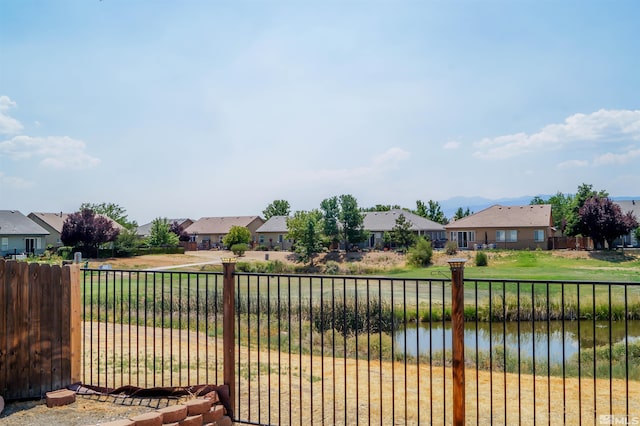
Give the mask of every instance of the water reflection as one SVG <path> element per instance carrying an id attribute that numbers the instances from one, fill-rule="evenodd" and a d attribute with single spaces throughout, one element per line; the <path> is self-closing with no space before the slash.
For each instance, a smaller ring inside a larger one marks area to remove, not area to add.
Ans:
<path id="1" fill-rule="evenodd" d="M 627 331 L 623 321 L 612 322 L 610 327 L 609 321 L 596 321 L 594 326 L 594 321 L 578 321 L 564 322 L 564 331 L 562 321 L 536 322 L 534 326 L 531 322 L 485 323 L 475 323 L 465 323 L 465 348 L 482 351 L 491 351 L 505 344 L 507 349 L 517 355 L 519 346 L 521 358 L 532 358 L 534 353 L 537 360 L 548 359 L 552 363 L 562 362 L 563 358 L 569 358 L 578 352 L 579 345 L 583 350 L 595 346 L 614 344 L 625 340 L 625 330 L 630 340 L 640 340 L 640 320 L 627 321 Z M 412 356 L 423 355 L 451 349 L 451 322 L 427 324 L 409 326 L 395 335 L 396 351 Z"/>

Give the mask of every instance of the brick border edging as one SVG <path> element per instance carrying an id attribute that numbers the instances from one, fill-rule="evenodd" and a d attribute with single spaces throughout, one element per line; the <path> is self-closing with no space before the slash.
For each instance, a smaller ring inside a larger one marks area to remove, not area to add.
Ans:
<path id="1" fill-rule="evenodd" d="M 96 426 L 161 426 L 166 425 L 189 426 L 229 426 L 233 425 L 231 418 L 227 415 L 227 411 L 215 390 L 203 396 L 186 400 L 177 404 L 165 407 L 124 419 L 92 424 Z M 61 389 L 46 393 L 46 403 L 49 408 L 71 404 L 76 401 L 76 392 L 68 389 Z M 0 395 L 0 403 L 4 402 Z M 168 419 L 164 418 L 166 412 Z"/>

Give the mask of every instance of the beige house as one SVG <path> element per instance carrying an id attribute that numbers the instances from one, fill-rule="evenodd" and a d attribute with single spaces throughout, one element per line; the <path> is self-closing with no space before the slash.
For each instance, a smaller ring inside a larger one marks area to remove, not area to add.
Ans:
<path id="1" fill-rule="evenodd" d="M 281 250 L 291 250 L 293 241 L 286 238 L 288 232 L 287 223 L 286 223 L 288 216 L 273 216 L 257 229 L 258 240 L 258 244 L 267 247 L 270 251 L 276 247 Z"/>
<path id="2" fill-rule="evenodd" d="M 539 248 L 545 250 L 552 248 L 549 243 L 549 239 L 554 236 L 554 231 L 550 204 L 542 205 L 510 206 L 495 205 L 469 216 L 460 219 L 445 226 L 449 239 L 458 243 L 459 248 L 468 249 L 490 248 L 513 249 L 535 249 Z"/>
<path id="3" fill-rule="evenodd" d="M 223 245 L 223 238 L 233 226 L 237 226 L 246 227 L 251 233 L 253 246 L 257 243 L 257 237 L 256 232 L 259 227 L 264 224 L 264 220 L 258 216 L 237 216 L 235 217 L 203 217 L 193 223 L 184 230 L 191 238 L 191 242 L 196 243 L 197 249 L 206 250 L 214 248 L 221 248 Z"/>
<path id="4" fill-rule="evenodd" d="M 61 247 L 63 244 L 60 238 L 64 223 L 70 213 L 52 213 L 32 212 L 27 216 L 33 221 L 50 233 L 45 238 L 45 243 L 44 247 L 48 247 L 50 245 L 54 247 Z M 109 220 L 114 228 L 120 230 L 124 229 L 121 225 L 110 218 L 103 216 Z"/>

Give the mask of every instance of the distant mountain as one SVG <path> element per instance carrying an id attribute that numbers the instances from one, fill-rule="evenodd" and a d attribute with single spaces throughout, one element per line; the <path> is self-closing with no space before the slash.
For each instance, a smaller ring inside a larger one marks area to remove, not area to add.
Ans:
<path id="1" fill-rule="evenodd" d="M 445 200 L 439 202 L 445 215 L 449 218 L 453 217 L 457 209 L 462 207 L 465 211 L 468 207 L 473 214 L 496 204 L 507 206 L 522 205 L 528 205 L 535 196 L 527 195 L 528 196 L 513 197 L 509 198 L 491 199 L 480 197 L 467 197 L 461 196 L 455 197 Z M 614 201 L 633 200 L 640 200 L 640 196 L 622 196 L 618 197 L 611 197 Z M 556 194 L 539 194 L 538 196 L 545 200 Z"/>

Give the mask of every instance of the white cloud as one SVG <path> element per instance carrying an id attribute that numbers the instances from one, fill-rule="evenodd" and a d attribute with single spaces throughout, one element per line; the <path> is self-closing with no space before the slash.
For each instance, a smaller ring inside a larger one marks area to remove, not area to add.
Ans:
<path id="1" fill-rule="evenodd" d="M 600 110 L 590 114 L 575 114 L 567 118 L 564 123 L 547 125 L 538 132 L 533 134 L 521 133 L 500 136 L 493 138 L 485 138 L 473 144 L 478 149 L 473 155 L 479 158 L 486 159 L 502 159 L 539 151 L 562 148 L 568 145 L 577 144 L 585 142 L 596 142 L 611 143 L 635 141 L 640 141 L 640 110 Z"/>
<path id="2" fill-rule="evenodd" d="M 5 156 L 15 161 L 25 160 L 35 158 L 40 160 L 40 164 L 45 167 L 59 170 L 68 169 L 73 169 L 77 170 L 90 168 L 98 165 L 100 160 L 86 153 L 86 144 L 82 141 L 73 139 L 65 136 L 61 137 L 32 137 L 24 135 L 20 135 L 6 141 L 0 142 L 0 156 Z"/>
<path id="3" fill-rule="evenodd" d="M 589 164 L 589 162 L 585 160 L 569 160 L 567 161 L 561 162 L 556 165 L 557 170 L 558 169 L 566 169 L 583 167 L 587 167 Z"/>
<path id="4" fill-rule="evenodd" d="M 16 106 L 16 103 L 7 96 L 3 94 L 0 98 L 0 134 L 15 134 L 20 133 L 23 129 L 23 125 L 17 120 L 5 114 L 5 112 L 12 108 Z"/>
<path id="5" fill-rule="evenodd" d="M 593 164 L 597 166 L 616 165 L 625 164 L 635 158 L 640 157 L 640 149 L 632 149 L 627 152 L 622 154 L 606 153 L 599 156 L 594 159 Z"/>
<path id="6" fill-rule="evenodd" d="M 0 187 L 5 187 L 11 189 L 23 189 L 28 188 L 33 186 L 33 182 L 27 181 L 21 178 L 12 176 L 6 176 L 4 173 L 0 172 Z"/>
<path id="7" fill-rule="evenodd" d="M 458 149 L 461 145 L 461 143 L 456 141 L 448 141 L 450 142 L 446 142 L 443 146 L 443 149 L 448 150 L 453 150 Z"/>

